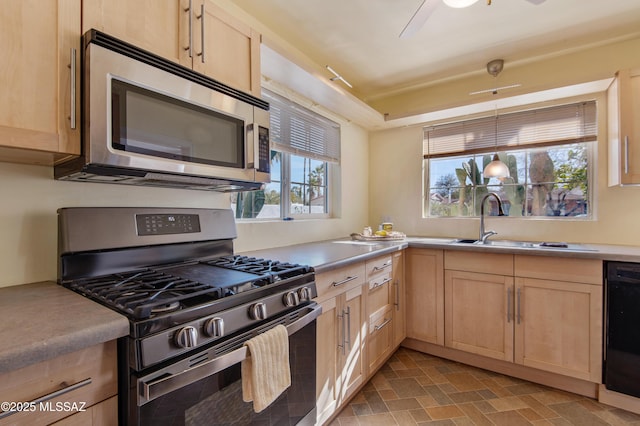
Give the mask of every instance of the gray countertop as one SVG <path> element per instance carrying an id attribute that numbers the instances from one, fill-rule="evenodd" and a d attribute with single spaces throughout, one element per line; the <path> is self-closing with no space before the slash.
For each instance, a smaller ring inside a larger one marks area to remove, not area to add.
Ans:
<path id="1" fill-rule="evenodd" d="M 308 265 L 313 266 L 318 273 L 348 264 L 410 247 L 497 253 L 596 259 L 614 261 L 640 262 L 640 247 L 596 244 L 569 244 L 569 248 L 542 247 L 533 242 L 530 246 L 517 247 L 508 241 L 494 240 L 496 245 L 481 245 L 454 243 L 455 238 L 409 237 L 402 241 L 377 242 L 373 243 L 353 241 L 347 239 L 316 242 L 247 252 L 241 254 Z"/>
<path id="2" fill-rule="evenodd" d="M 103 306 L 69 290 L 53 282 L 43 282 L 10 287 L 0 288 L 0 343 L 0 373 L 4 373 L 101 343 L 115 339 L 129 334 L 129 322 L 127 318 Z"/>

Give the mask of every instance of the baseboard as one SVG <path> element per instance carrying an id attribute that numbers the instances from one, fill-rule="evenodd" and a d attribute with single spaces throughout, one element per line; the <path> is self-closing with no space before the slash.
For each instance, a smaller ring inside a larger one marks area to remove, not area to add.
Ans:
<path id="1" fill-rule="evenodd" d="M 605 404 L 628 411 L 638 414 L 640 414 L 640 398 L 638 398 L 606 389 L 605 385 L 601 384 L 599 387 L 599 392 L 598 401 Z"/>
<path id="2" fill-rule="evenodd" d="M 488 370 L 566 391 L 596 399 L 598 398 L 598 390 L 599 384 L 579 379 L 564 376 L 504 361 L 497 360 L 478 355 L 472 354 L 462 351 L 420 341 L 415 339 L 407 338 L 402 342 L 401 346 L 421 352 L 469 365 Z"/>

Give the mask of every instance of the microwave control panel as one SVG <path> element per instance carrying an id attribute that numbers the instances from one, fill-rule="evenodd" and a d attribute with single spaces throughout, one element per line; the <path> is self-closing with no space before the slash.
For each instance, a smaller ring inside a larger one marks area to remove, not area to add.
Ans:
<path id="1" fill-rule="evenodd" d="M 270 173 L 270 152 L 269 133 L 269 129 L 258 125 L 258 162 L 257 169 L 259 172 Z"/>

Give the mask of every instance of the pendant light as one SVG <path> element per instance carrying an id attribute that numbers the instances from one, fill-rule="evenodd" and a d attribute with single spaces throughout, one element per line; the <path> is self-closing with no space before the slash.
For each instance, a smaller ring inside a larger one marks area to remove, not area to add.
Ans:
<path id="1" fill-rule="evenodd" d="M 483 173 L 483 177 L 488 178 L 495 178 L 502 179 L 510 177 L 510 173 L 507 165 L 499 159 L 498 152 L 498 118 L 496 110 L 495 123 L 495 143 L 496 151 L 491 162 L 485 167 Z"/>

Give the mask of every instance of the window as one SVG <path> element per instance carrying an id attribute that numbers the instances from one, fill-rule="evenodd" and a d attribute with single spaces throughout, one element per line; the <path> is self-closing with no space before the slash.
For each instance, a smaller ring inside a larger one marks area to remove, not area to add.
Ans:
<path id="1" fill-rule="evenodd" d="M 236 218 L 252 218 L 329 217 L 330 169 L 340 163 L 340 128 L 338 124 L 320 115 L 267 90 L 263 90 L 262 96 L 270 103 L 271 177 L 271 181 L 263 191 L 242 192 L 231 196 L 231 206 L 236 214 Z"/>
<path id="2" fill-rule="evenodd" d="M 425 208 L 426 216 L 436 217 L 463 216 L 478 216 L 482 199 L 488 192 L 496 192 L 503 202 L 506 215 L 521 217 L 592 218 L 591 178 L 597 131 L 595 101 L 526 111 L 424 128 L 424 157 L 428 171 L 426 175 Z M 510 178 L 483 178 L 482 172 L 496 151 L 509 170 Z M 498 210 L 492 200 L 484 208 Z"/>

